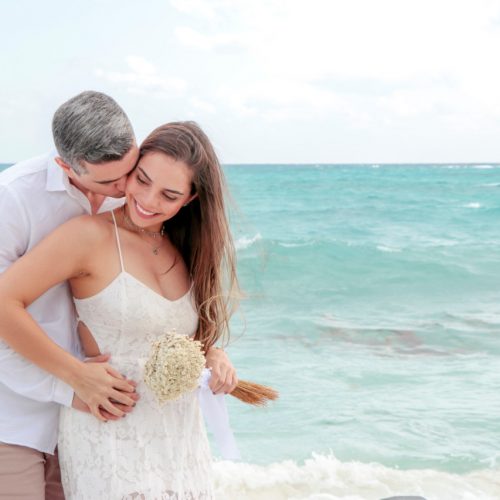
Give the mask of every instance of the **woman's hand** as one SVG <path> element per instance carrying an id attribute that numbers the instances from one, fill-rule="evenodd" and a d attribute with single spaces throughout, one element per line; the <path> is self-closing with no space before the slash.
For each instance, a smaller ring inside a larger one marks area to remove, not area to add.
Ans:
<path id="1" fill-rule="evenodd" d="M 224 393 L 229 394 L 234 390 L 238 382 L 236 371 L 225 351 L 219 348 L 211 347 L 206 354 L 206 367 L 211 369 L 211 377 L 209 383 L 210 388 L 214 394 L 219 394 Z"/>

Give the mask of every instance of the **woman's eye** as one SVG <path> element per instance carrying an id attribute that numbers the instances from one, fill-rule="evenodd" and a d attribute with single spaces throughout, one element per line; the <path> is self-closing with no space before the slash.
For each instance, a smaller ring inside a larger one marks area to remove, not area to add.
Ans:
<path id="1" fill-rule="evenodd" d="M 141 184 L 146 184 L 146 181 L 139 176 L 137 176 L 137 181 Z"/>
<path id="2" fill-rule="evenodd" d="M 175 201 L 177 198 L 169 196 L 170 195 L 164 194 L 164 196 L 167 200 L 171 201 Z"/>

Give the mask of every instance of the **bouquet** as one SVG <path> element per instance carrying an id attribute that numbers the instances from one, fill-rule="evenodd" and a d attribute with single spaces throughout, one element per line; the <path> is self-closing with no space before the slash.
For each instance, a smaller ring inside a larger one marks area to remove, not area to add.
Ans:
<path id="1" fill-rule="evenodd" d="M 201 342 L 193 340 L 186 336 L 177 334 L 173 331 L 162 335 L 152 343 L 150 356 L 146 363 L 144 373 L 144 381 L 149 388 L 156 396 L 160 403 L 179 398 L 183 394 L 198 388 L 201 375 L 205 365 L 205 358 L 203 354 Z M 258 406 L 265 406 L 269 400 L 276 400 L 279 394 L 271 388 L 258 384 L 242 380 L 230 394 L 246 403 Z"/>

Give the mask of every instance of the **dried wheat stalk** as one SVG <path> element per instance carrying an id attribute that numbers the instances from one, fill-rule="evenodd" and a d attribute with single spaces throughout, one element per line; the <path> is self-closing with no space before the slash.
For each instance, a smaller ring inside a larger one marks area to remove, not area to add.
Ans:
<path id="1" fill-rule="evenodd" d="M 277 391 L 269 387 L 248 381 L 240 380 L 234 390 L 230 394 L 245 403 L 257 406 L 266 406 L 269 401 L 273 401 L 277 399 L 279 395 Z"/>

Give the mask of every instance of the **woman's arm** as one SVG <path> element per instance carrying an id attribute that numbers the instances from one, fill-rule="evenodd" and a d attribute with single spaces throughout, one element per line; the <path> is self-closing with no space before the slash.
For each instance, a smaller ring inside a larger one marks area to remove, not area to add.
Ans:
<path id="1" fill-rule="evenodd" d="M 62 225 L 42 241 L 31 251 L 12 264 L 0 277 L 0 338 L 14 350 L 41 368 L 51 373 L 73 387 L 77 395 L 87 404 L 94 415 L 101 420 L 105 420 L 98 411 L 100 406 L 113 415 L 122 416 L 124 413 L 113 405 L 111 399 L 132 407 L 134 400 L 125 393 L 133 393 L 135 388 L 107 363 L 84 363 L 71 355 L 50 339 L 34 320 L 26 310 L 31 303 L 56 284 L 89 273 L 92 259 L 99 258 L 98 254 L 100 245 L 105 243 L 108 233 L 102 222 L 84 215 Z"/>

